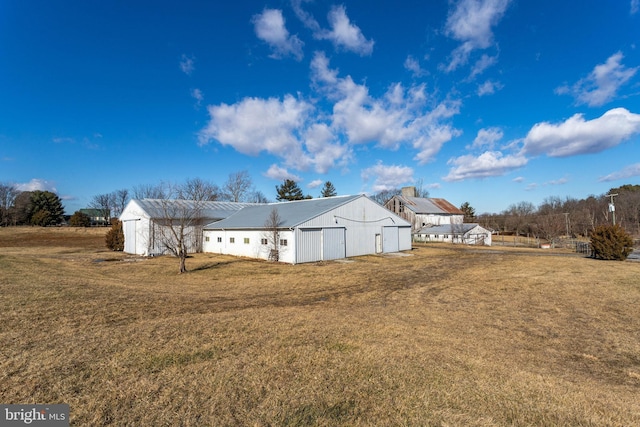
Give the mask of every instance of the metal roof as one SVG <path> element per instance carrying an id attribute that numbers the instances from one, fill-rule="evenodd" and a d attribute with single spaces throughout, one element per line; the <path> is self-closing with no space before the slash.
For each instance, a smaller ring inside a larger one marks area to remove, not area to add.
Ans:
<path id="1" fill-rule="evenodd" d="M 136 199 L 131 201 L 136 203 L 152 218 L 161 218 L 167 216 L 167 211 L 179 214 L 179 212 L 191 212 L 199 208 L 201 213 L 200 217 L 210 220 L 217 220 L 226 218 L 245 207 L 256 205 L 252 203 L 243 203 L 220 201 L 204 201 L 182 200 L 144 199 Z"/>
<path id="2" fill-rule="evenodd" d="M 462 211 L 446 200 L 441 198 L 425 198 L 402 196 L 394 196 L 402 201 L 405 207 L 418 214 L 441 214 L 464 215 Z"/>
<path id="3" fill-rule="evenodd" d="M 436 235 L 447 234 L 465 234 L 471 230 L 479 226 L 479 224 L 475 223 L 464 223 L 462 224 L 448 224 L 430 227 L 425 227 L 419 230 L 414 232 L 413 234 L 432 234 Z"/>
<path id="4" fill-rule="evenodd" d="M 287 202 L 273 203 L 246 207 L 229 217 L 225 219 L 206 225 L 204 229 L 263 229 L 273 209 L 276 208 L 281 221 L 280 228 L 291 228 L 358 198 L 367 196 L 361 195 L 354 196 L 340 196 L 314 199 L 310 199 Z"/>

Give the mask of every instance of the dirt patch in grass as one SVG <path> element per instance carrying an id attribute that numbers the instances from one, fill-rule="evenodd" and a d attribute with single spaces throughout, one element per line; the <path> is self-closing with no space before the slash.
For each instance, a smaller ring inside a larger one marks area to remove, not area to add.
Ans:
<path id="1" fill-rule="evenodd" d="M 640 312 L 640 263 L 598 261 L 565 253 L 475 248 L 440 244 L 419 246 L 404 257 L 371 256 L 352 258 L 349 263 L 329 262 L 293 266 L 210 254 L 197 254 L 188 260 L 189 274 L 177 275 L 177 259 L 161 257 L 126 263 L 127 256 L 103 250 L 104 234 L 83 235 L 71 229 L 18 230 L 22 237 L 10 236 L 12 229 L 1 229 L 0 238 L 0 401 L 16 403 L 70 403 L 72 425 L 351 425 L 550 426 L 640 426 Z M 23 239 L 26 244 L 1 245 Z"/>

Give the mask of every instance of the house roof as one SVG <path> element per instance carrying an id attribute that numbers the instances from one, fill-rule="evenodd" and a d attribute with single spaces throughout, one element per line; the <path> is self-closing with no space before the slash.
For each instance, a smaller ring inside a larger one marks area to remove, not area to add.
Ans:
<path id="1" fill-rule="evenodd" d="M 446 200 L 441 198 L 422 198 L 397 195 L 396 198 L 403 202 L 404 206 L 417 214 L 440 214 L 465 215 L 462 211 Z"/>
<path id="2" fill-rule="evenodd" d="M 273 203 L 246 207 L 227 218 L 207 225 L 204 229 L 263 229 L 273 209 L 276 208 L 281 221 L 279 228 L 287 228 L 294 227 L 302 223 L 347 203 L 358 198 L 367 196 L 361 195 L 353 196 L 340 196 L 314 199 L 310 199 L 287 202 Z"/>
<path id="3" fill-rule="evenodd" d="M 134 202 L 152 218 L 162 218 L 167 216 L 167 212 L 170 215 L 178 215 L 182 212 L 192 212 L 198 208 L 201 213 L 200 217 L 211 220 L 227 218 L 234 213 L 245 207 L 256 205 L 252 203 L 243 203 L 220 201 L 209 201 L 177 200 L 149 199 L 135 199 L 130 202 Z"/>
<path id="4" fill-rule="evenodd" d="M 450 234 L 465 234 L 477 227 L 484 229 L 479 224 L 475 223 L 464 223 L 462 224 L 448 224 L 429 227 L 424 227 L 419 230 L 414 232 L 413 234 L 431 234 L 435 235 Z M 488 230 L 484 230 L 488 232 Z"/>
<path id="5" fill-rule="evenodd" d="M 89 208 L 83 208 L 79 210 L 80 212 L 91 217 L 104 217 L 105 215 L 105 211 L 107 211 L 103 209 Z"/>

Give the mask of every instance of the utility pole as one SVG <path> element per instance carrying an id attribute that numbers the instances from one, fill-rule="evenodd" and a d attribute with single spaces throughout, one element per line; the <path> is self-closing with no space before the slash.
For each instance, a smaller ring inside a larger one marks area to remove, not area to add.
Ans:
<path id="1" fill-rule="evenodd" d="M 566 232 L 567 237 L 569 237 L 569 213 L 564 213 L 565 216 Z"/>
<path id="2" fill-rule="evenodd" d="M 616 225 L 615 214 L 615 213 L 614 197 L 619 195 L 616 192 L 616 194 L 608 194 L 604 196 L 606 197 L 610 197 L 609 210 L 612 214 L 612 222 L 614 226 Z"/>

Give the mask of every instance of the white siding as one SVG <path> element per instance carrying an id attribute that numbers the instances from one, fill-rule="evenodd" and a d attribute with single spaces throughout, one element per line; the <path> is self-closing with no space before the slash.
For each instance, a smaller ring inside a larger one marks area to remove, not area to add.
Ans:
<path id="1" fill-rule="evenodd" d="M 119 218 L 123 223 L 123 228 L 125 239 L 125 243 L 124 252 L 127 253 L 141 255 L 145 256 L 149 254 L 150 236 L 150 222 L 149 218 L 142 208 L 132 201 L 127 205 L 125 210 Z"/>
<path id="2" fill-rule="evenodd" d="M 296 259 L 296 263 L 313 262 L 322 259 L 322 228 L 315 228 L 313 229 L 299 229 L 296 233 L 297 242 L 296 247 L 297 254 Z"/>
<path id="3" fill-rule="evenodd" d="M 345 240 L 345 228 L 326 228 L 323 230 L 322 251 L 322 260 L 326 261 L 345 258 L 346 251 Z"/>
<path id="4" fill-rule="evenodd" d="M 267 260 L 272 246 L 269 242 L 267 245 L 262 244 L 262 239 L 267 238 L 266 233 L 260 230 L 205 230 L 203 233 L 204 238 L 203 247 L 203 251 L 206 252 L 263 259 Z M 293 233 L 289 230 L 280 232 L 280 240 L 286 240 L 288 245 L 279 247 L 280 262 L 294 263 L 295 250 Z M 249 239 L 249 243 L 245 243 L 245 239 Z"/>
<path id="5" fill-rule="evenodd" d="M 392 252 L 398 252 L 399 242 L 398 227 L 383 227 L 383 252 L 387 253 Z"/>

